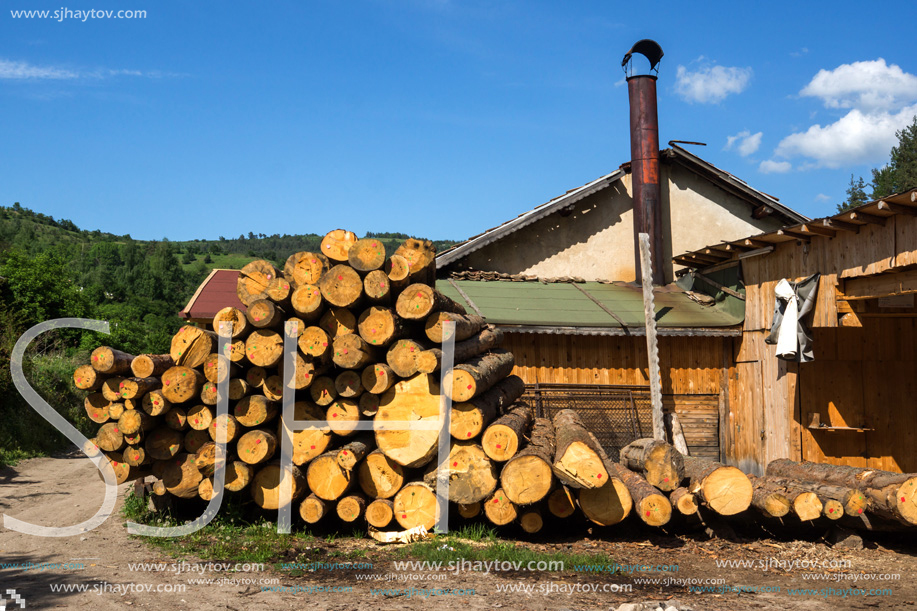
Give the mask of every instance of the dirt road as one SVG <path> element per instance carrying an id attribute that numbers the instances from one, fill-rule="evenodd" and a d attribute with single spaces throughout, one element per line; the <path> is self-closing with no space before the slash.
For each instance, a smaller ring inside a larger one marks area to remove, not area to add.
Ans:
<path id="1" fill-rule="evenodd" d="M 268 566 L 262 571 L 221 572 L 206 559 L 189 557 L 184 564 L 127 535 L 121 517 L 113 517 L 96 529 L 71 538 L 48 538 L 25 535 L 0 527 L 0 592 L 8 610 L 19 609 L 8 589 L 26 601 L 26 609 L 96 609 L 154 608 L 172 611 L 222 609 L 327 609 L 331 610 L 428 609 L 432 604 L 441 609 L 609 610 L 625 602 L 668 601 L 667 605 L 700 610 L 779 609 L 790 611 L 841 609 L 916 609 L 914 541 L 894 551 L 880 544 L 857 551 L 834 549 L 822 543 L 762 540 L 738 543 L 681 536 L 652 535 L 627 527 L 572 540 L 559 533 L 528 543 L 542 551 L 603 551 L 616 560 L 618 571 L 582 571 L 528 572 L 524 569 L 486 572 L 395 569 L 392 547 L 377 548 L 371 541 L 351 541 L 348 545 L 364 547 L 373 569 L 319 570 L 297 577 Z M 93 465 L 79 454 L 64 457 L 33 459 L 0 471 L 0 512 L 38 525 L 65 526 L 87 519 L 99 508 L 104 490 Z M 138 570 L 135 563 L 164 563 L 155 570 Z M 700 593 L 688 591 L 691 584 L 707 591 Z M 127 487 L 121 486 L 119 506 Z"/>

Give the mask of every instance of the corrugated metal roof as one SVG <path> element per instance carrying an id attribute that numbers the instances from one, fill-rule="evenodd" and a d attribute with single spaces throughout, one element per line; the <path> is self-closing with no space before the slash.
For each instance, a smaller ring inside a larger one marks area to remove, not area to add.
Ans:
<path id="1" fill-rule="evenodd" d="M 458 280 L 441 280 L 436 283 L 439 290 L 460 303 L 467 304 L 469 311 L 479 310 L 491 324 L 523 326 L 535 332 L 563 332 L 558 330 L 565 327 L 592 331 L 602 329 L 623 331 L 622 324 L 588 297 L 591 296 L 617 316 L 628 329 L 633 328 L 636 334 L 642 334 L 644 326 L 642 291 L 637 285 L 623 283 L 605 284 L 596 282 L 543 284 L 538 282 L 498 282 Z M 656 289 L 655 294 L 657 325 L 660 330 L 718 328 L 729 327 L 741 324 L 745 318 L 717 305 L 707 306 L 697 303 L 673 285 Z"/>
<path id="2" fill-rule="evenodd" d="M 247 309 L 238 298 L 236 289 L 240 270 L 228 270 L 214 269 L 198 288 L 183 310 L 179 313 L 180 317 L 188 319 L 212 319 L 218 311 L 226 307 L 235 307 L 246 313 Z"/>

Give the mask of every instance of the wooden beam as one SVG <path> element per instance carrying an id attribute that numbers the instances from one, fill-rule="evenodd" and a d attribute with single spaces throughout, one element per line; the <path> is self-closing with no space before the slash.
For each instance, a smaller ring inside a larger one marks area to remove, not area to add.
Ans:
<path id="1" fill-rule="evenodd" d="M 722 260 L 731 258 L 731 255 L 727 253 L 709 248 L 707 248 L 703 251 L 706 256 L 713 257 L 717 258 L 718 260 Z"/>
<path id="2" fill-rule="evenodd" d="M 796 229 L 786 228 L 777 231 L 777 234 L 780 235 L 789 237 L 800 240 L 807 243 L 811 241 L 811 236 L 808 235 Z"/>
<path id="3" fill-rule="evenodd" d="M 765 204 L 763 204 L 754 209 L 753 214 L 753 219 L 761 219 L 773 213 L 775 209 Z"/>
<path id="4" fill-rule="evenodd" d="M 804 224 L 800 226 L 800 231 L 832 238 L 836 236 L 837 231 L 826 227 L 814 224 Z"/>
<path id="5" fill-rule="evenodd" d="M 681 256 L 673 257 L 673 261 L 678 264 L 683 265 L 687 267 L 697 267 L 698 263 L 686 257 Z"/>
<path id="6" fill-rule="evenodd" d="M 727 243 L 725 246 L 726 250 L 734 253 L 738 252 L 739 253 L 749 250 L 753 249 L 753 247 L 740 244 Z"/>
<path id="7" fill-rule="evenodd" d="M 917 293 L 917 269 L 896 273 L 889 273 L 863 277 L 846 279 L 843 284 L 842 295 L 837 296 L 839 300 L 849 301 L 853 300 L 874 299 L 881 297 L 904 294 Z"/>
<path id="8" fill-rule="evenodd" d="M 883 226 L 886 224 L 886 217 L 882 217 L 862 212 L 857 211 L 849 213 L 849 217 L 851 220 L 863 222 L 869 224 L 873 224 Z"/>
<path id="9" fill-rule="evenodd" d="M 699 272 L 694 272 L 694 277 L 711 286 L 725 293 L 743 301 L 746 301 L 746 296 L 743 294 L 719 283 L 713 280 Z"/>
<path id="10" fill-rule="evenodd" d="M 905 205 L 884 201 L 879 201 L 878 206 L 879 210 L 891 212 L 897 214 L 903 214 L 913 216 L 917 216 L 917 207 L 913 207 Z"/>
<path id="11" fill-rule="evenodd" d="M 855 233 L 859 233 L 860 225 L 837 219 L 830 218 L 826 218 L 821 221 L 822 225 L 827 228 Z"/>
<path id="12" fill-rule="evenodd" d="M 853 311 L 840 317 L 839 322 L 839 326 L 844 327 L 862 327 L 862 322 Z"/>
<path id="13" fill-rule="evenodd" d="M 743 245 L 756 249 L 766 247 L 772 245 L 770 242 L 765 242 L 765 241 L 748 238 L 742 241 Z"/>
<path id="14" fill-rule="evenodd" d="M 718 257 L 714 257 L 701 254 L 694 252 L 696 253 L 690 253 L 686 256 L 690 257 L 701 263 L 707 263 L 712 264 L 717 263 L 723 260 L 722 258 Z"/>

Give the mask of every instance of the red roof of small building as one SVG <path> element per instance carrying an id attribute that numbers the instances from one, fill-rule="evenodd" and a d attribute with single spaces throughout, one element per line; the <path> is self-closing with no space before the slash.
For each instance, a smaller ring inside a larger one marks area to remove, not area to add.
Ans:
<path id="1" fill-rule="evenodd" d="M 244 313 L 248 308 L 239 300 L 236 289 L 240 270 L 232 270 L 214 269 L 198 288 L 185 307 L 178 315 L 183 318 L 192 320 L 207 319 L 213 319 L 216 313 L 226 307 L 236 307 Z"/>

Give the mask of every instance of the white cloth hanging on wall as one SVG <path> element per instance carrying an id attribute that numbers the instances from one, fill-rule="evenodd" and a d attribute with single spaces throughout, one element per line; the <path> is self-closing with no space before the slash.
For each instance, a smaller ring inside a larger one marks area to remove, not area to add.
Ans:
<path id="1" fill-rule="evenodd" d="M 798 350 L 797 326 L 798 322 L 798 301 L 794 289 L 787 279 L 783 279 L 775 286 L 775 294 L 777 299 L 785 301 L 786 305 L 778 331 L 776 352 L 778 357 L 788 360 L 795 360 Z"/>

